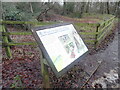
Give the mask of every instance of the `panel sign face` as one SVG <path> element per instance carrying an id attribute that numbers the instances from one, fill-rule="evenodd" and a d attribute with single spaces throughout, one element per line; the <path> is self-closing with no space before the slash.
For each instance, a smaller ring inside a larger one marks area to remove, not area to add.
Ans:
<path id="1" fill-rule="evenodd" d="M 44 27 L 46 26 L 36 28 L 32 30 L 34 35 L 35 36 L 37 41 L 40 45 L 40 47 L 42 50 L 44 55 L 47 60 L 48 63 L 51 67 L 57 76 L 58 77 L 67 71 L 72 65 L 73 64 L 74 66 L 75 61 L 77 61 L 81 59 L 79 58 L 83 56 L 83 54 L 85 54 L 88 50 L 88 49 L 79 35 L 72 24 L 65 24 L 59 25 L 59 24 L 54 26 L 50 26 Z"/>

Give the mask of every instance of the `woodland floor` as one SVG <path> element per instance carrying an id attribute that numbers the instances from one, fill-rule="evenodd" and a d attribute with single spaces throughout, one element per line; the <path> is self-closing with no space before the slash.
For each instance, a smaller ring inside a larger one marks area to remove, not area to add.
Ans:
<path id="1" fill-rule="evenodd" d="M 55 88 L 79 88 L 84 84 L 87 79 L 97 66 L 98 66 L 99 62 L 103 60 L 103 63 L 97 71 L 92 77 L 86 86 L 86 88 L 88 87 L 92 88 L 96 87 L 109 88 L 114 88 L 118 87 L 118 81 L 119 83 L 118 76 L 118 35 L 118 31 L 120 28 L 120 27 L 116 27 L 117 29 L 113 31 L 113 33 L 107 37 L 101 45 L 98 50 L 94 51 L 93 52 L 89 54 L 69 71 L 66 74 L 61 77 L 57 79 L 52 71 L 49 67 L 50 81 L 51 86 Z M 16 76 L 20 76 L 21 82 L 22 80 L 22 87 L 30 88 L 41 88 L 43 84 L 41 83 L 43 82 L 40 69 L 40 53 L 37 46 L 29 46 L 23 45 L 25 46 L 16 46 L 11 48 L 12 54 L 13 54 L 13 58 L 11 59 L 7 59 L 5 54 L 5 50 L 3 48 L 2 52 L 3 56 L 2 61 L 2 84 L 4 88 L 8 88 L 12 86 L 17 82 L 19 82 L 20 81 L 15 79 Z M 17 42 L 28 42 L 35 41 L 32 35 L 26 35 L 20 36 L 14 35 L 10 37 Z M 10 31 L 16 31 L 16 29 L 14 28 L 9 28 Z M 19 32 L 21 30 L 20 28 Z M 17 86 L 19 86 L 21 87 L 20 85 Z"/>

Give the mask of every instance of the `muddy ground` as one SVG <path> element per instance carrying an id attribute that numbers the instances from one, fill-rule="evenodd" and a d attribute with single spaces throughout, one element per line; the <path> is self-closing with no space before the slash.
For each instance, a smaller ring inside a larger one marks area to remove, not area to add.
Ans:
<path id="1" fill-rule="evenodd" d="M 118 59 L 118 29 L 116 29 L 114 36 L 110 35 L 109 39 L 111 39 L 110 41 L 112 42 L 107 42 L 108 45 L 104 48 L 97 52 L 96 54 L 87 56 L 85 60 L 84 60 L 79 64 L 82 64 L 84 68 L 84 70 L 88 72 L 90 74 L 99 63 L 101 60 L 102 62 L 102 63 L 95 74 L 94 74 L 89 82 L 90 83 L 91 83 L 93 87 L 96 86 L 94 87 L 100 86 L 104 88 L 117 88 L 119 86 L 118 81 L 119 81 L 118 74 L 118 67 L 119 69 L 118 64 L 119 60 Z"/>

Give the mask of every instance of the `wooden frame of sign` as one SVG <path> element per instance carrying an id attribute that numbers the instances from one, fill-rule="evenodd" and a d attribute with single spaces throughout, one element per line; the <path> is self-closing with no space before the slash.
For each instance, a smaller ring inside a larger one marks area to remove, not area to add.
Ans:
<path id="1" fill-rule="evenodd" d="M 81 38 L 77 32 L 74 27 L 71 23 L 65 23 L 61 24 L 58 24 L 46 26 L 41 26 L 33 28 L 32 31 L 35 38 L 44 56 L 49 65 L 52 69 L 56 76 L 59 77 L 69 70 L 71 68 L 77 63 L 87 54 L 88 50 L 86 46 Z"/>

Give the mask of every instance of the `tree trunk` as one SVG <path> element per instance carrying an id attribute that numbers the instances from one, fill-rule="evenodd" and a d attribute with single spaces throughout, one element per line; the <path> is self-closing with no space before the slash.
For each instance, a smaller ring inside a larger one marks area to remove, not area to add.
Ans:
<path id="1" fill-rule="evenodd" d="M 89 11 L 89 1 L 86 5 L 86 11 L 84 12 L 88 13 Z"/>
<path id="2" fill-rule="evenodd" d="M 104 12 L 104 3 L 101 2 L 100 5 L 100 13 L 103 14 Z"/>
<path id="3" fill-rule="evenodd" d="M 48 11 L 52 9 L 54 6 L 55 5 L 49 6 L 49 3 L 47 4 L 48 8 L 47 8 L 42 11 L 41 12 L 37 18 L 38 21 L 43 21 L 43 20 L 46 16 Z"/>
<path id="4" fill-rule="evenodd" d="M 107 10 L 107 14 L 110 14 L 109 6 L 109 2 L 106 3 Z"/>
<path id="5" fill-rule="evenodd" d="M 29 2 L 30 6 L 31 13 L 33 13 L 33 8 L 31 2 L 30 3 Z"/>
<path id="6" fill-rule="evenodd" d="M 81 17 L 84 11 L 85 3 L 86 2 L 82 2 L 82 6 L 80 12 L 80 17 Z"/>
<path id="7" fill-rule="evenodd" d="M 67 2 L 64 1 L 63 9 L 63 13 L 65 16 L 66 12 L 66 6 Z"/>
<path id="8" fill-rule="evenodd" d="M 116 5 L 115 14 L 119 19 L 120 17 L 120 7 L 119 9 L 120 5 L 120 2 L 116 2 Z"/>

